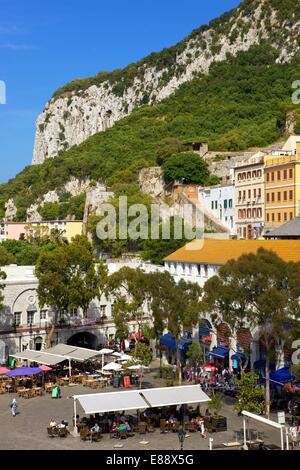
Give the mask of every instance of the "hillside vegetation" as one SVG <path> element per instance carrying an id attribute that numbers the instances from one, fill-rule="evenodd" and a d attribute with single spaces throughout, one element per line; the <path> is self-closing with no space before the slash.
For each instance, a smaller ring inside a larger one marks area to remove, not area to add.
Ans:
<path id="1" fill-rule="evenodd" d="M 54 159 L 50 159 L 41 165 L 27 167 L 13 179 L 0 186 L 0 217 L 4 217 L 4 204 L 10 198 L 14 198 L 18 210 L 17 219 L 22 220 L 26 215 L 26 209 L 40 197 L 48 191 L 61 188 L 73 176 L 80 179 L 89 177 L 93 180 L 99 180 L 112 185 L 135 182 L 138 169 L 144 166 L 155 164 L 158 149 L 167 138 L 175 138 L 180 140 L 199 139 L 208 141 L 210 148 L 214 150 L 244 150 L 254 146 L 265 146 L 279 139 L 284 132 L 286 113 L 294 109 L 297 121 L 296 132 L 300 132 L 300 107 L 292 104 L 292 82 L 300 78 L 300 59 L 294 59 L 291 63 L 283 64 L 275 63 L 276 52 L 265 43 L 246 52 L 240 53 L 236 58 L 228 57 L 227 61 L 212 66 L 209 75 L 184 84 L 169 98 L 158 104 L 140 108 L 105 132 L 97 134 Z M 73 210 L 67 205 L 72 203 L 64 200 L 64 215 Z M 46 207 L 45 212 L 51 213 L 51 208 Z"/>

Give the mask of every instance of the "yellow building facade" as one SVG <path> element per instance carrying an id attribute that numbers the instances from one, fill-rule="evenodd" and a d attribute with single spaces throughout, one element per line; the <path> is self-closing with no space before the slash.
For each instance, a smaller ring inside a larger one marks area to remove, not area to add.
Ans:
<path id="1" fill-rule="evenodd" d="M 300 214 L 300 142 L 296 142 L 295 149 L 288 150 L 274 151 L 271 155 L 266 155 L 264 160 L 265 166 L 265 231 L 281 225 L 293 219 Z"/>

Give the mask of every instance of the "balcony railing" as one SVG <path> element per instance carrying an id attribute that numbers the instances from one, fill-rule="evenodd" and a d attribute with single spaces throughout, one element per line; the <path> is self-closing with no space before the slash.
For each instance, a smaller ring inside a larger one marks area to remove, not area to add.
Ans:
<path id="1" fill-rule="evenodd" d="M 5 325 L 0 325 L 0 335 L 3 334 L 16 333 L 35 332 L 41 330 L 47 331 L 50 329 L 52 322 L 40 321 L 42 322 L 35 322 L 31 324 L 26 324 L 22 325 L 14 323 Z M 76 328 L 98 326 L 103 324 L 107 318 L 103 316 L 103 317 L 96 319 L 88 319 L 82 318 L 71 320 L 60 320 L 57 324 L 57 329 L 71 329 Z"/>

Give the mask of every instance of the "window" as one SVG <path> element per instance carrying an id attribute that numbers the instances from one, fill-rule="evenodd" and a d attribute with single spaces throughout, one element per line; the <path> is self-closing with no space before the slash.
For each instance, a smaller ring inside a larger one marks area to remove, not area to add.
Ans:
<path id="1" fill-rule="evenodd" d="M 251 209 L 247 209 L 247 218 L 251 218 Z"/>
<path id="2" fill-rule="evenodd" d="M 292 200 L 293 198 L 293 190 L 289 191 L 289 199 Z"/>
<path id="3" fill-rule="evenodd" d="M 218 203 L 219 202 L 215 201 L 215 209 L 219 208 L 218 207 Z"/>
<path id="4" fill-rule="evenodd" d="M 70 317 L 74 317 L 73 318 L 77 316 L 78 313 L 78 309 L 76 308 L 71 308 L 70 311 Z"/>
<path id="5" fill-rule="evenodd" d="M 238 211 L 238 218 L 241 219 L 242 219 L 242 211 L 240 208 Z"/>
<path id="6" fill-rule="evenodd" d="M 213 211 L 214 207 L 214 202 L 212 200 L 211 204 L 211 208 Z"/>
<path id="7" fill-rule="evenodd" d="M 115 307 L 114 303 L 113 302 L 111 305 L 111 312 L 113 315 Z"/>
<path id="8" fill-rule="evenodd" d="M 281 215 L 282 214 L 278 213 L 278 216 L 277 219 L 279 223 L 281 220 Z"/>
<path id="9" fill-rule="evenodd" d="M 272 195 L 272 202 L 276 201 L 275 200 L 275 193 L 272 193 L 271 197 Z"/>
<path id="10" fill-rule="evenodd" d="M 229 208 L 232 208 L 233 207 L 233 203 L 232 199 L 229 199 Z"/>
<path id="11" fill-rule="evenodd" d="M 257 217 L 261 218 L 262 216 L 262 210 L 260 207 L 257 211 Z"/>
<path id="12" fill-rule="evenodd" d="M 281 179 L 281 172 L 279 171 L 277 171 L 277 180 L 280 181 Z"/>
<path id="13" fill-rule="evenodd" d="M 240 190 L 238 194 L 238 198 L 240 201 L 242 197 L 242 193 Z"/>
<path id="14" fill-rule="evenodd" d="M 266 195 L 267 202 L 270 202 L 270 193 L 267 193 L 267 197 Z"/>
<path id="15" fill-rule="evenodd" d="M 293 177 L 293 169 L 289 169 L 289 178 L 292 179 Z"/>
<path id="16" fill-rule="evenodd" d="M 284 216 L 284 221 L 287 221 L 287 214 L 285 211 Z"/>
<path id="17" fill-rule="evenodd" d="M 204 270 L 204 277 L 207 277 L 208 275 L 208 266 L 206 265 L 203 266 Z"/>
<path id="18" fill-rule="evenodd" d="M 197 265 L 197 270 L 199 277 L 201 274 L 201 265 Z"/>
<path id="19" fill-rule="evenodd" d="M 271 174 L 271 181 L 274 181 L 275 179 L 275 175 L 273 171 Z"/>
<path id="20" fill-rule="evenodd" d="M 272 214 L 272 222 L 274 222 L 275 218 L 275 214 L 273 212 Z"/>
<path id="21" fill-rule="evenodd" d="M 17 327 L 21 325 L 21 312 L 15 312 L 14 315 L 14 323 L 16 327 Z"/>
<path id="22" fill-rule="evenodd" d="M 267 213 L 267 222 L 269 222 L 269 213 Z"/>
<path id="23" fill-rule="evenodd" d="M 258 170 L 257 173 L 257 177 L 261 177 L 262 175 L 262 170 Z"/>
<path id="24" fill-rule="evenodd" d="M 47 310 L 41 310 L 40 313 L 40 320 L 46 320 L 47 318 Z"/>
<path id="25" fill-rule="evenodd" d="M 290 220 L 294 219 L 293 218 L 293 214 L 294 213 L 290 212 Z"/>
<path id="26" fill-rule="evenodd" d="M 102 315 L 106 315 L 106 305 L 100 305 L 100 314 Z"/>
<path id="27" fill-rule="evenodd" d="M 251 172 L 247 172 L 247 179 L 251 179 Z"/>
<path id="28" fill-rule="evenodd" d="M 258 188 L 258 198 L 261 198 L 261 188 Z"/>
<path id="29" fill-rule="evenodd" d="M 224 202 L 224 209 L 227 209 L 227 199 L 225 199 Z"/>
<path id="30" fill-rule="evenodd" d="M 256 198 L 256 189 L 254 189 L 253 192 L 253 197 Z"/>
<path id="31" fill-rule="evenodd" d="M 243 199 L 247 198 L 246 197 L 246 191 L 244 189 L 243 194 Z"/>
<path id="32" fill-rule="evenodd" d="M 268 173 L 267 172 L 266 177 L 267 182 L 271 181 L 270 180 L 270 174 Z"/>
<path id="33" fill-rule="evenodd" d="M 277 201 L 280 202 L 281 200 L 281 194 L 279 191 L 277 194 Z"/>
<path id="34" fill-rule="evenodd" d="M 27 325 L 29 326 L 33 324 L 34 322 L 34 316 L 35 312 L 27 312 Z"/>
<path id="35" fill-rule="evenodd" d="M 284 201 L 287 201 L 287 191 L 284 191 Z"/>
<path id="36" fill-rule="evenodd" d="M 256 218 L 257 213 L 256 209 L 253 209 L 252 214 L 253 218 Z"/>
<path id="37" fill-rule="evenodd" d="M 284 170 L 283 175 L 283 179 L 286 180 L 287 178 L 287 170 Z"/>
<path id="38" fill-rule="evenodd" d="M 248 190 L 248 199 L 251 199 L 251 190 Z"/>
<path id="39" fill-rule="evenodd" d="M 257 177 L 257 172 L 255 171 L 252 172 L 252 177 L 255 178 Z"/>

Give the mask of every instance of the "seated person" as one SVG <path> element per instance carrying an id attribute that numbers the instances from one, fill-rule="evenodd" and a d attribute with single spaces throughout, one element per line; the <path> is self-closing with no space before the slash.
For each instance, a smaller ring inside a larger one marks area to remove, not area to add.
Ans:
<path id="1" fill-rule="evenodd" d="M 132 432 L 131 426 L 130 425 L 128 421 L 125 421 L 125 427 L 128 432 Z"/>
<path id="2" fill-rule="evenodd" d="M 118 430 L 120 431 L 124 431 L 122 430 L 126 431 L 127 429 L 125 422 L 123 425 L 123 423 L 119 425 Z"/>
<path id="3" fill-rule="evenodd" d="M 169 420 L 167 421 L 172 422 L 176 422 L 177 420 L 174 414 L 172 414 L 169 418 Z"/>
<path id="4" fill-rule="evenodd" d="M 54 428 L 58 426 L 57 425 L 56 421 L 52 418 L 50 421 L 49 426 L 50 428 Z"/>
<path id="5" fill-rule="evenodd" d="M 101 428 L 99 426 L 97 422 L 96 422 L 94 426 L 91 428 L 91 432 L 94 433 L 99 433 L 101 432 Z"/>
<path id="6" fill-rule="evenodd" d="M 116 433 L 118 429 L 116 422 L 113 422 L 111 429 L 111 433 Z"/>

